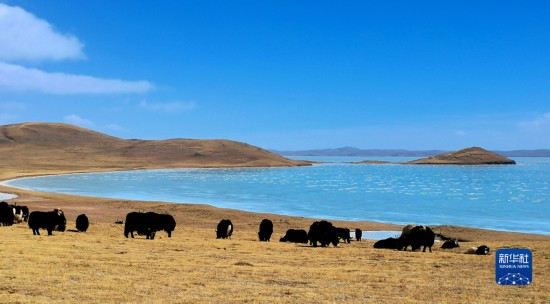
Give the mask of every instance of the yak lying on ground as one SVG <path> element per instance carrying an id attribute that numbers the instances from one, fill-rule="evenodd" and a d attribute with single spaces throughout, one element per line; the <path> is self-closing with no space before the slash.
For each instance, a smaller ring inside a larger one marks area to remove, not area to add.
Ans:
<path id="1" fill-rule="evenodd" d="M 260 223 L 258 235 L 260 241 L 264 241 L 269 242 L 272 234 L 273 232 L 273 225 L 272 221 L 268 219 L 265 219 Z"/>
<path id="2" fill-rule="evenodd" d="M 398 249 L 399 240 L 396 238 L 391 237 L 389 238 L 377 241 L 373 246 L 374 248 L 381 249 Z"/>
<path id="3" fill-rule="evenodd" d="M 489 247 L 485 245 L 482 245 L 478 247 L 473 247 L 469 248 L 466 252 L 466 254 L 487 255 L 488 255 L 490 251 L 490 249 Z"/>
<path id="4" fill-rule="evenodd" d="M 153 212 L 142 213 L 136 212 L 132 212 L 127 214 L 125 222 L 124 234 L 127 238 L 129 233 L 133 239 L 134 237 L 134 231 L 141 235 L 145 235 L 147 239 L 154 239 L 156 232 L 162 230 L 166 231 L 169 237 L 171 237 L 171 232 L 175 229 L 176 223 L 174 219 L 171 215 L 167 214 L 160 214 Z"/>
<path id="5" fill-rule="evenodd" d="M 52 211 L 47 212 L 37 211 L 33 211 L 29 216 L 28 225 L 32 230 L 34 235 L 40 235 L 39 230 L 41 228 L 48 230 L 48 235 L 52 235 L 52 231 L 56 230 L 61 232 L 65 231 L 66 227 L 66 219 L 62 210 L 60 209 L 55 209 Z"/>
<path id="6" fill-rule="evenodd" d="M 458 247 L 460 247 L 457 239 L 452 239 L 445 241 L 441 247 L 443 249 L 450 249 Z"/>
<path id="7" fill-rule="evenodd" d="M 315 221 L 310 227 L 308 234 L 308 238 L 311 244 L 316 248 L 318 241 L 322 247 L 326 247 L 332 243 L 335 247 L 339 245 L 339 237 L 336 228 L 330 222 L 326 221 Z"/>
<path id="8" fill-rule="evenodd" d="M 288 242 L 299 243 L 303 243 L 307 244 L 308 242 L 308 235 L 306 231 L 302 229 L 288 229 L 285 235 L 281 239 L 280 237 L 280 242 Z"/>
<path id="9" fill-rule="evenodd" d="M 406 250 L 407 246 L 411 245 L 412 252 L 420 249 L 423 245 L 423 252 L 425 252 L 427 246 L 432 253 L 432 247 L 434 243 L 435 239 L 435 233 L 427 226 L 417 226 L 410 228 L 411 224 L 404 227 L 403 232 L 398 241 L 399 241 L 398 250 Z"/>
<path id="10" fill-rule="evenodd" d="M 362 237 L 362 230 L 358 228 L 356 228 L 355 231 L 355 236 L 357 241 L 361 241 Z"/>
<path id="11" fill-rule="evenodd" d="M 351 229 L 345 228 L 337 228 L 339 227 L 335 228 L 339 238 L 348 243 L 351 243 L 350 230 Z"/>
<path id="12" fill-rule="evenodd" d="M 231 220 L 227 219 L 222 219 L 217 226 L 216 232 L 217 238 L 218 239 L 220 238 L 225 239 L 230 238 L 233 232 L 234 228 L 233 224 L 232 224 Z"/>
<path id="13" fill-rule="evenodd" d="M 89 222 L 88 217 L 84 214 L 80 214 L 76 219 L 76 228 L 77 230 L 82 232 L 86 232 L 89 226 Z"/>

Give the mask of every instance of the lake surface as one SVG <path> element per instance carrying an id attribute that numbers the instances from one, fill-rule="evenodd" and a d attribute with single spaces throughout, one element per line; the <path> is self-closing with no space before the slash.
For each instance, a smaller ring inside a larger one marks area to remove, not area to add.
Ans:
<path id="1" fill-rule="evenodd" d="M 430 225 L 458 225 L 508 231 L 514 231 L 550 235 L 550 158 L 514 158 L 518 164 L 514 166 L 429 166 L 407 165 L 354 165 L 341 162 L 366 159 L 342 158 L 325 158 L 301 157 L 305 159 L 336 162 L 305 167 L 287 168 L 184 169 L 154 170 L 50 176 L 19 179 L 3 182 L 7 185 L 34 190 L 110 198 L 208 204 L 219 207 L 317 218 L 383 222 L 405 224 L 413 222 Z M 400 161 L 408 159 L 376 158 L 391 161 Z"/>

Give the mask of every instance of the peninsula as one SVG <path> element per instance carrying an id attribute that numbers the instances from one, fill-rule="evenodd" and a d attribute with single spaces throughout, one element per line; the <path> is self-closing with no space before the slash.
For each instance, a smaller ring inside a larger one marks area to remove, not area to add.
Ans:
<path id="1" fill-rule="evenodd" d="M 291 160 L 255 146 L 244 143 L 228 140 L 169 139 L 163 140 L 122 139 L 72 125 L 56 123 L 31 123 L 26 123 L 0 126 L 0 164 L 3 174 L 16 169 L 18 176 L 26 176 L 25 172 L 38 170 L 43 174 L 55 174 L 61 172 L 81 172 L 165 168 L 249 167 L 284 167 L 310 165 L 308 162 Z"/>

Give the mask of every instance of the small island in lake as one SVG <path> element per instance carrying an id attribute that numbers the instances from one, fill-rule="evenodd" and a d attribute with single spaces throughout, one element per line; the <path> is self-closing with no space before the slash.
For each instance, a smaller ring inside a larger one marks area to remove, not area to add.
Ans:
<path id="1" fill-rule="evenodd" d="M 392 162 L 373 160 L 368 160 L 356 162 L 351 162 L 354 164 L 407 164 L 430 165 L 512 165 L 517 163 L 513 160 L 498 154 L 479 147 L 472 147 L 452 152 L 441 154 L 434 156 L 406 162 Z"/>
<path id="2" fill-rule="evenodd" d="M 426 164 L 435 165 L 439 164 L 450 165 L 511 165 L 517 163 L 513 160 L 498 154 L 479 147 L 472 147 L 457 151 L 438 155 L 432 157 L 424 158 L 404 163 L 407 164 Z"/>

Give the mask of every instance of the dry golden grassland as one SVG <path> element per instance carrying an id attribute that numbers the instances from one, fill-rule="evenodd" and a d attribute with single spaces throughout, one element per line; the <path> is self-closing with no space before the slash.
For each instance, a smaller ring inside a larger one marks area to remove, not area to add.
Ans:
<path id="1" fill-rule="evenodd" d="M 213 227 L 197 228 L 179 222 L 172 238 L 167 238 L 166 233 L 158 232 L 156 240 L 147 240 L 142 236 L 126 239 L 123 235 L 123 225 L 92 221 L 88 232 L 54 232 L 54 236 L 33 236 L 31 230 L 23 224 L 0 228 L 0 302 L 5 303 L 386 303 L 390 302 L 411 303 L 415 302 L 440 303 L 547 303 L 550 298 L 550 241 L 485 241 L 493 250 L 502 247 L 527 247 L 533 251 L 534 281 L 530 287 L 506 287 L 496 285 L 494 271 L 495 255 L 482 256 L 462 254 L 468 246 L 481 243 L 462 243 L 462 247 L 447 251 L 435 248 L 433 253 L 405 252 L 372 248 L 374 241 L 353 242 L 336 248 L 315 248 L 300 244 L 277 242 L 285 229 L 276 228 L 271 243 L 262 243 L 257 240 L 257 228 L 247 224 L 240 228 L 237 221 L 234 236 L 229 240 L 215 239 L 215 222 L 210 223 Z M 74 222 L 69 221 L 68 228 L 74 230 Z"/>
<path id="2" fill-rule="evenodd" d="M 314 219 L 252 213 L 193 204 L 173 204 L 158 202 L 125 201 L 34 192 L 0 186 L 0 191 L 17 194 L 16 202 L 33 210 L 63 209 L 68 220 L 68 229 L 74 229 L 76 216 L 84 212 L 92 223 L 87 233 L 70 231 L 34 236 L 25 223 L 0 228 L 0 303 L 419 303 L 550 303 L 550 237 L 449 226 L 433 227 L 435 232 L 471 241 L 462 243 L 462 247 L 447 251 L 435 248 L 433 253 L 372 249 L 373 241 L 352 242 L 337 248 L 314 248 L 301 244 L 281 243 L 277 241 L 288 228 L 307 229 Z M 67 125 L 29 123 L 0 127 L 0 176 L 0 180 L 24 176 L 154 168 L 262 166 L 292 166 L 309 164 L 285 159 L 258 148 L 235 142 L 180 140 L 156 141 L 123 140 Z M 504 247 L 526 247 L 533 251 L 533 284 L 525 287 L 506 287 L 495 284 L 495 250 Z M 130 240 L 123 237 L 123 226 L 113 223 L 132 211 L 152 211 L 172 214 L 178 223 L 171 239 L 160 231 L 154 241 L 140 236 Z M 332 221 L 336 226 L 369 230 L 399 230 L 401 226 L 377 223 Z M 235 225 L 234 237 L 228 240 L 215 240 L 215 227 L 221 218 L 230 218 Z M 257 239 L 258 225 L 263 218 L 270 218 L 276 227 L 271 243 L 260 243 Z M 486 256 L 462 254 L 468 246 L 490 245 L 494 254 Z"/>

